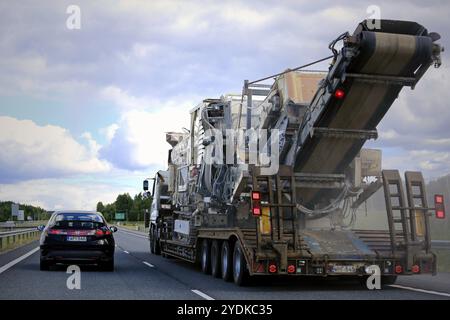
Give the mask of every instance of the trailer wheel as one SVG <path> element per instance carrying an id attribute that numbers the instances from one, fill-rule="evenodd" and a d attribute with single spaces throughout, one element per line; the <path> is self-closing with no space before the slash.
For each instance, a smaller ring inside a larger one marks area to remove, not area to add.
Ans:
<path id="1" fill-rule="evenodd" d="M 220 268 L 221 262 L 220 248 L 219 241 L 217 240 L 213 240 L 211 246 L 210 253 L 211 251 L 211 273 L 215 278 L 219 278 L 221 275 Z"/>
<path id="2" fill-rule="evenodd" d="M 223 241 L 221 251 L 221 275 L 223 280 L 226 281 L 230 281 L 232 276 L 232 264 L 233 260 L 232 253 L 229 241 Z"/>
<path id="3" fill-rule="evenodd" d="M 234 247 L 233 258 L 233 277 L 234 283 L 240 286 L 246 285 L 248 278 L 247 265 L 243 251 L 239 242 L 237 240 Z"/>
<path id="4" fill-rule="evenodd" d="M 210 248 L 210 244 L 208 240 L 206 239 L 204 239 L 202 243 L 201 252 L 201 264 L 202 272 L 206 274 L 210 274 L 211 268 L 211 261 Z"/>

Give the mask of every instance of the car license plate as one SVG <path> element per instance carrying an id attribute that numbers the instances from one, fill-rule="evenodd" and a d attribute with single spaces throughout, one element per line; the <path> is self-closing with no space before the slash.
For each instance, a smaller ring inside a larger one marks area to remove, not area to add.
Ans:
<path id="1" fill-rule="evenodd" d="M 356 267 L 353 265 L 334 265 L 332 269 L 332 272 L 335 273 L 356 273 Z"/>
<path id="2" fill-rule="evenodd" d="M 84 240 L 84 242 L 88 240 L 87 239 L 86 237 L 76 236 L 68 236 L 67 239 L 67 241 L 83 242 Z"/>

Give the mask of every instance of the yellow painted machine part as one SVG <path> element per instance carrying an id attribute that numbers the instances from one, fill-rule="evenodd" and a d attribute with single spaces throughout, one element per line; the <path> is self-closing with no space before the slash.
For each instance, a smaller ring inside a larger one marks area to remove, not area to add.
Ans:
<path id="1" fill-rule="evenodd" d="M 268 207 L 262 207 L 262 214 L 260 218 L 260 228 L 261 234 L 265 235 L 269 235 L 271 232 L 271 217 L 270 208 Z"/>
<path id="2" fill-rule="evenodd" d="M 415 216 L 416 226 L 416 232 L 417 236 L 423 237 L 425 234 L 425 221 L 423 212 L 416 210 L 414 212 Z"/>

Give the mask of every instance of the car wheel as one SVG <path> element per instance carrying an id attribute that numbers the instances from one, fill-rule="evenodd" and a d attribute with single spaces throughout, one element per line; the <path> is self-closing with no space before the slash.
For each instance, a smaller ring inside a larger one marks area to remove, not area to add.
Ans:
<path id="1" fill-rule="evenodd" d="M 43 271 L 48 271 L 50 268 L 50 263 L 48 261 L 41 259 L 40 262 L 40 270 Z"/>
<path id="2" fill-rule="evenodd" d="M 246 284 L 248 279 L 248 275 L 247 266 L 243 251 L 239 242 L 236 242 L 235 245 L 233 253 L 233 277 L 234 283 L 238 285 L 238 286 L 242 286 Z"/>
<path id="3" fill-rule="evenodd" d="M 223 241 L 221 251 L 221 275 L 223 280 L 226 281 L 230 281 L 232 276 L 232 253 L 230 243 L 229 241 Z"/>
<path id="4" fill-rule="evenodd" d="M 210 252 L 211 258 L 211 273 L 214 277 L 218 278 L 221 276 L 220 267 L 221 264 L 220 245 L 218 240 L 213 240 L 211 246 Z"/>
<path id="5" fill-rule="evenodd" d="M 205 238 L 202 242 L 201 251 L 201 264 L 202 272 L 206 274 L 210 274 L 211 259 L 210 252 L 210 244 L 208 240 L 206 239 Z"/>
<path id="6" fill-rule="evenodd" d="M 100 265 L 102 270 L 105 271 L 111 272 L 114 271 L 114 259 L 112 259 L 101 263 L 101 265 Z"/>

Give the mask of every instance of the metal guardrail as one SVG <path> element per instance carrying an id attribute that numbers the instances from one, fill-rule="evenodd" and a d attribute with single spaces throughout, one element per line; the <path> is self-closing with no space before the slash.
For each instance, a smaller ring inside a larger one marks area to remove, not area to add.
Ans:
<path id="1" fill-rule="evenodd" d="M 27 228 L 31 228 L 36 227 L 40 225 L 45 225 L 47 224 L 47 220 L 37 220 L 35 221 L 12 221 L 0 222 L 0 229 L 9 229 L 11 230 L 20 228 L 22 229 Z"/>
<path id="2" fill-rule="evenodd" d="M 40 231 L 35 228 L 26 228 L 28 229 L 23 229 L 10 231 L 0 232 L 0 250 L 2 250 L 18 241 L 20 242 L 21 241 L 33 238 L 40 234 Z"/>
<path id="3" fill-rule="evenodd" d="M 446 250 L 450 250 L 450 240 L 432 240 L 431 243 L 432 249 L 439 249 Z"/>

